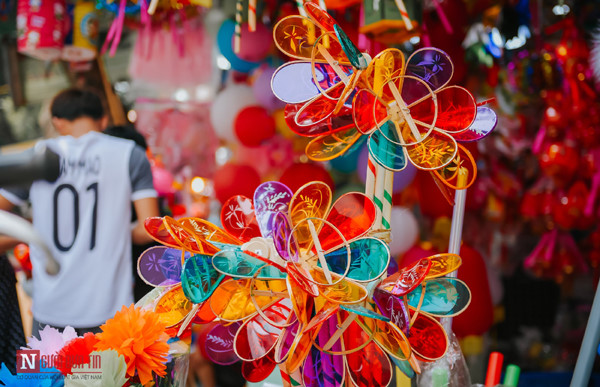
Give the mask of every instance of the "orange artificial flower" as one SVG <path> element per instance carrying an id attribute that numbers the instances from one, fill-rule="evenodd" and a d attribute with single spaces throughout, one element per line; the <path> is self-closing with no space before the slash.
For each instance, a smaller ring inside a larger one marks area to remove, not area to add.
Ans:
<path id="1" fill-rule="evenodd" d="M 144 385 L 152 380 L 152 371 L 159 376 L 165 376 L 166 365 L 169 348 L 167 341 L 169 337 L 165 332 L 165 325 L 161 323 L 157 314 L 137 308 L 133 305 L 127 307 L 123 306 L 121 310 L 111 319 L 101 326 L 102 332 L 97 334 L 98 342 L 95 347 L 98 350 L 115 349 L 119 354 L 124 356 L 127 366 L 127 374 L 130 378 L 135 375 L 136 369 L 140 380 Z"/>

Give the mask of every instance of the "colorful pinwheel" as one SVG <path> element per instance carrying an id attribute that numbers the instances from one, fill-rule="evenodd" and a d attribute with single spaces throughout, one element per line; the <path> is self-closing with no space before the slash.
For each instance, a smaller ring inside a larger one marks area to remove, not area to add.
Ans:
<path id="1" fill-rule="evenodd" d="M 357 386 L 388 385 L 394 363 L 410 376 L 419 371 L 417 360 L 432 361 L 444 355 L 448 338 L 435 317 L 451 316 L 463 310 L 469 304 L 470 292 L 459 280 L 439 278 L 460 266 L 460 257 L 450 254 L 431 257 L 386 279 L 390 256 L 387 244 L 370 236 L 376 219 L 374 203 L 362 193 L 343 194 L 333 205 L 331 191 L 325 183 L 313 182 L 302 187 L 294 194 L 280 182 L 267 182 L 258 187 L 252 200 L 238 195 L 224 203 L 221 215 L 223 230 L 201 219 L 150 218 L 146 222 L 146 228 L 154 238 L 169 246 L 149 249 L 139 259 L 139 271 L 145 281 L 166 289 L 157 299 L 155 311 L 172 326 L 184 327 L 194 316 L 196 322 L 210 324 L 202 339 L 208 356 L 217 363 L 226 364 L 241 360 L 243 375 L 249 382 L 265 379 L 279 365 L 284 377 L 307 386 L 324 384 L 343 385 L 350 379 Z"/>
<path id="2" fill-rule="evenodd" d="M 343 154 L 356 143 L 362 133 L 367 135 L 370 154 L 378 164 L 391 171 L 399 171 L 406 167 L 408 160 L 420 169 L 430 171 L 450 189 L 463 189 L 469 187 L 477 176 L 474 161 L 467 149 L 459 145 L 456 141 L 473 141 L 490 133 L 496 125 L 496 114 L 490 109 L 477 106 L 473 97 L 465 88 L 448 85 L 453 75 L 453 66 L 449 57 L 441 50 L 430 48 L 418 50 L 405 62 L 403 53 L 396 49 L 386 49 L 369 61 L 367 54 L 361 54 L 333 19 L 314 4 L 307 3 L 308 18 L 294 15 L 283 19 L 274 28 L 274 39 L 279 49 L 287 55 L 298 60 L 283 65 L 275 73 L 272 80 L 272 88 L 275 94 L 286 103 L 286 121 L 292 130 L 301 136 L 316 137 L 307 145 L 306 152 L 309 158 L 319 161 L 329 160 Z"/>

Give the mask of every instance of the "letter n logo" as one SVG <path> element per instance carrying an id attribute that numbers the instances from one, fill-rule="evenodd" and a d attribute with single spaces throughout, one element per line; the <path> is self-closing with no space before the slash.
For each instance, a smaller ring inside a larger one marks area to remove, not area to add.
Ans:
<path id="1" fill-rule="evenodd" d="M 40 350 L 17 350 L 16 363 L 16 369 L 17 373 L 40 373 Z"/>

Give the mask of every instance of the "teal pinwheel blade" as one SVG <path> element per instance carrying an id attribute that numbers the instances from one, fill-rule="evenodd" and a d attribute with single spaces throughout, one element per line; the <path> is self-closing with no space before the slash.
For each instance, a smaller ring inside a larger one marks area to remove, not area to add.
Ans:
<path id="1" fill-rule="evenodd" d="M 212 257 L 208 255 L 198 254 L 191 257 L 185 262 L 181 276 L 182 289 L 186 297 L 195 304 L 199 304 L 207 300 L 224 278 L 224 275 L 216 271 L 212 264 Z"/>
<path id="2" fill-rule="evenodd" d="M 372 238 L 361 238 L 349 243 L 350 254 L 350 267 L 347 274 L 347 277 L 358 282 L 370 282 L 380 277 L 386 272 L 390 257 L 389 249 L 385 243 L 378 239 Z M 344 246 L 325 255 L 326 260 L 330 270 L 340 275 L 344 275 L 346 271 L 348 263 L 348 251 Z"/>
<path id="3" fill-rule="evenodd" d="M 467 308 L 471 300 L 471 294 L 466 284 L 461 279 L 442 277 L 429 280 L 425 283 L 425 292 L 420 310 L 431 315 L 438 317 L 444 317 L 457 315 Z M 408 294 L 408 301 L 410 306 L 417 308 L 423 291 L 423 286 L 419 286 Z"/>
<path id="4" fill-rule="evenodd" d="M 404 147 L 399 144 L 399 140 L 395 130 L 394 124 L 390 121 L 389 121 L 381 125 L 379 129 L 374 131 L 368 138 L 368 147 L 370 155 L 376 160 L 376 162 L 385 168 L 392 171 L 400 171 L 406 168 L 407 164 L 407 158 Z M 394 142 L 390 141 L 391 138 Z"/>
<path id="5" fill-rule="evenodd" d="M 273 266 L 269 265 L 264 261 L 246 253 L 240 250 L 222 250 L 214 255 L 212 262 L 213 266 L 219 273 L 236 278 L 251 278 L 260 270 L 257 279 L 282 279 L 286 277 L 286 274 Z"/>

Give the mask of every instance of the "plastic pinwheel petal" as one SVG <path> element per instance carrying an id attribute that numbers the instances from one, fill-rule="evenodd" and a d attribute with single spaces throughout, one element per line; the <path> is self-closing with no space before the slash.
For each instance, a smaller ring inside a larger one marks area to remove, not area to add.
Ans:
<path id="1" fill-rule="evenodd" d="M 138 260 L 138 273 L 143 280 L 150 285 L 158 287 L 170 286 L 181 282 L 182 262 L 189 258 L 190 254 L 177 249 L 160 246 L 155 246 L 144 251 L 140 256 Z"/>
<path id="2" fill-rule="evenodd" d="M 223 205 L 221 213 L 221 222 L 224 230 L 236 238 L 243 242 L 247 242 L 253 238 L 261 236 L 260 230 L 256 219 L 254 206 L 252 200 L 243 196 L 239 195 L 227 200 Z"/>
<path id="3" fill-rule="evenodd" d="M 217 287 L 226 276 L 214 269 L 211 256 L 198 254 L 186 259 L 181 277 L 182 290 L 187 298 L 195 304 L 199 304 L 205 301 L 210 297 Z"/>
<path id="4" fill-rule="evenodd" d="M 442 277 L 429 280 L 425 283 L 424 287 L 418 287 L 412 292 L 408 294 L 408 304 L 414 308 L 420 307 L 420 311 L 436 317 L 450 317 L 458 315 L 467 308 L 471 300 L 471 294 L 469 289 L 465 283 L 455 278 L 450 278 Z"/>
<path id="5" fill-rule="evenodd" d="M 224 325 L 216 323 L 215 322 L 199 340 L 203 340 L 204 346 L 204 352 L 214 363 L 222 365 L 229 365 L 241 361 L 234 351 L 234 338 L 241 324 L 236 322 L 228 325 Z"/>
<path id="6" fill-rule="evenodd" d="M 462 132 L 454 135 L 456 140 L 462 142 L 470 142 L 479 140 L 490 134 L 496 127 L 498 119 L 496 113 L 490 108 L 483 106 L 478 106 L 476 116 L 474 122 L 469 126 L 468 130 Z"/>

